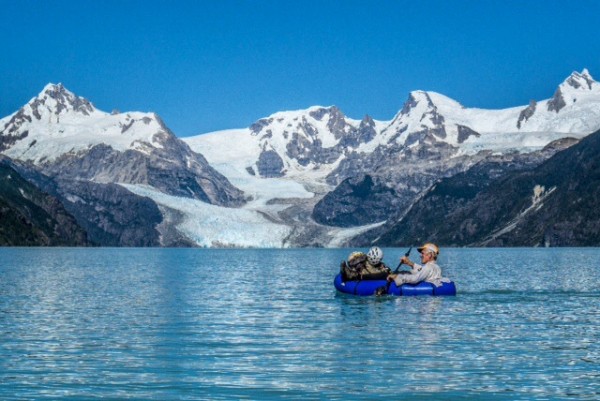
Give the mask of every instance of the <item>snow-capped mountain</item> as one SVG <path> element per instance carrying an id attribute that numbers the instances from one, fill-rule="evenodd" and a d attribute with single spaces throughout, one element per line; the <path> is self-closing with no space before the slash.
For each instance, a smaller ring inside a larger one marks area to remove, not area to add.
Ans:
<path id="1" fill-rule="evenodd" d="M 372 140 L 383 127 L 367 115 L 362 121 L 347 118 L 336 106 L 328 107 L 315 106 L 305 110 L 279 112 L 256 122 L 246 129 L 223 131 L 184 139 L 191 147 L 211 154 L 211 163 L 220 164 L 221 162 L 232 163 L 238 168 L 250 174 L 265 178 L 282 177 L 299 177 L 309 175 L 319 177 L 326 175 L 345 154 L 350 149 Z M 235 143 L 241 145 L 233 149 L 223 143 Z"/>
<path id="2" fill-rule="evenodd" d="M 398 113 L 390 121 L 377 121 L 366 115 L 361 121 L 346 117 L 337 107 L 314 106 L 305 110 L 278 112 L 245 128 L 205 134 L 181 140 L 175 137 L 155 113 L 106 113 L 95 108 L 92 103 L 69 92 L 61 85 L 50 85 L 17 112 L 0 120 L 0 152 L 23 164 L 19 173 L 62 201 L 95 244 L 150 246 L 159 245 L 269 247 L 302 246 L 340 246 L 372 229 L 383 226 L 387 220 L 395 221 L 439 179 L 452 176 L 492 157 L 499 163 L 514 163 L 516 153 L 520 164 L 536 165 L 574 142 L 563 138 L 581 138 L 600 128 L 600 86 L 586 70 L 568 77 L 548 100 L 531 101 L 529 105 L 500 110 L 470 109 L 436 92 L 413 91 Z"/>
<path id="3" fill-rule="evenodd" d="M 566 134 L 579 136 L 586 135 L 598 129 L 600 118 L 600 86 L 585 69 L 582 73 L 574 72 L 560 85 L 552 98 L 538 102 L 532 100 L 527 107 L 517 107 L 501 110 L 488 110 L 464 107 L 459 103 L 442 95 L 432 92 L 412 92 L 404 106 L 382 133 L 384 137 L 409 146 L 413 145 L 427 133 L 434 136 L 427 138 L 445 142 L 459 148 L 462 152 L 471 153 L 484 149 L 493 150 L 504 150 L 514 148 L 522 151 L 542 147 Z"/>
<path id="4" fill-rule="evenodd" d="M 600 86 L 585 69 L 582 73 L 573 72 L 558 88 L 552 98 L 527 105 L 500 110 L 468 108 L 445 96 L 434 92 L 412 91 L 401 109 L 390 121 L 376 121 L 367 116 L 361 121 L 348 118 L 337 107 L 313 107 L 303 110 L 276 113 L 255 123 L 248 128 L 210 133 L 183 139 L 195 150 L 203 154 L 211 164 L 245 192 L 254 191 L 255 198 L 262 199 L 262 211 L 267 214 L 278 196 L 268 189 L 273 182 L 298 183 L 312 195 L 296 202 L 294 207 L 304 218 L 295 226 L 296 234 L 309 225 L 311 234 L 327 231 L 327 226 L 348 226 L 357 220 L 355 215 L 360 210 L 362 224 L 383 224 L 382 216 L 400 213 L 418 199 L 419 194 L 440 178 L 460 172 L 491 155 L 529 152 L 536 161 L 550 156 L 568 142 L 561 142 L 550 152 L 539 153 L 550 143 L 568 137 L 579 139 L 600 128 Z M 361 188 L 363 182 L 370 182 L 369 191 L 377 191 L 372 194 L 393 201 L 374 203 L 385 209 L 364 211 L 358 203 L 364 202 L 363 196 L 350 189 Z M 337 186 L 352 178 L 354 183 Z M 320 200 L 328 193 L 326 205 Z M 279 198 L 288 198 L 287 193 L 280 193 Z M 278 211 L 275 216 L 291 216 Z"/>
<path id="5" fill-rule="evenodd" d="M 192 151 L 189 146 L 175 136 L 154 113 L 106 113 L 95 108 L 91 102 L 75 95 L 61 85 L 48 84 L 41 93 L 12 115 L 0 120 L 0 151 L 17 162 L 16 167 L 21 169 L 20 173 L 48 193 L 58 198 L 86 231 L 91 244 L 118 246 L 196 245 L 178 231 L 177 224 L 183 219 L 182 213 L 127 189 L 126 186 L 140 187 L 161 194 L 218 206 L 226 210 L 246 203 L 246 196 L 223 176 L 211 167 L 203 156 Z"/>
<path id="6" fill-rule="evenodd" d="M 10 143 L 4 153 L 12 158 L 40 164 L 51 162 L 66 154 L 76 154 L 101 144 L 108 144 L 115 150 L 123 152 L 130 149 L 148 153 L 154 148 L 162 147 L 159 133 L 164 132 L 165 128 L 155 114 L 142 113 L 110 114 L 97 110 L 91 102 L 70 92 L 61 84 L 48 84 L 41 93 L 12 115 L 0 120 L 0 125 L 4 144 Z"/>
<path id="7" fill-rule="evenodd" d="M 384 149 L 412 148 L 421 145 L 445 144 L 453 148 L 453 155 L 472 155 L 482 151 L 512 151 L 527 152 L 540 149 L 555 140 L 568 136 L 580 138 L 600 128 L 600 85 L 585 68 L 581 73 L 574 72 L 560 85 L 552 98 L 537 102 L 532 100 L 529 105 L 500 110 L 466 108 L 456 101 L 435 92 L 412 91 L 402 109 L 389 121 L 376 121 L 367 116 L 361 121 L 348 118 L 337 107 L 314 107 L 304 110 L 276 113 L 255 123 L 246 129 L 210 133 L 183 139 L 195 150 L 203 153 L 211 163 L 235 165 L 238 170 L 266 178 L 287 176 L 291 177 L 310 176 L 313 180 L 337 173 L 339 177 L 332 183 L 338 183 L 354 174 L 334 170 L 349 157 L 352 164 L 356 162 L 352 154 L 386 153 Z M 231 149 L 230 143 L 243 143 L 243 149 Z"/>
<path id="8" fill-rule="evenodd" d="M 203 157 L 191 151 L 187 145 L 174 136 L 155 113 L 106 113 L 95 108 L 91 102 L 75 95 L 62 85 L 49 84 L 34 98 L 14 114 L 0 120 L 0 151 L 13 159 L 31 163 L 41 168 L 48 175 L 80 180 L 87 180 L 100 183 L 122 183 L 150 185 L 170 194 L 195 198 L 211 203 L 233 206 L 238 206 L 244 202 L 240 191 L 231 186 L 227 179 L 212 169 Z"/>

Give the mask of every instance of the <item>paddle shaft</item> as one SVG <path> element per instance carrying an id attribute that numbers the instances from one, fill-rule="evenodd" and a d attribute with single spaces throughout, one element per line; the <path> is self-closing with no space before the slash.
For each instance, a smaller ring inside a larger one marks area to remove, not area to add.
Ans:
<path id="1" fill-rule="evenodd" d="M 397 274 L 400 268 L 403 263 L 401 260 L 397 267 L 393 273 L 396 274 Z M 407 257 L 410 255 L 412 249 L 412 245 L 407 252 L 406 252 L 404 256 Z"/>
<path id="2" fill-rule="evenodd" d="M 384 288 L 383 286 L 378 289 L 382 289 L 381 290 L 385 289 L 385 292 L 383 292 L 377 295 L 389 294 L 389 289 L 391 285 L 392 281 L 387 281 L 386 285 Z M 401 260 L 397 267 L 393 273 L 393 274 L 397 274 L 402 264 L 403 264 Z M 407 257 L 409 256 L 412 249 L 412 246 L 411 246 L 404 256 Z"/>

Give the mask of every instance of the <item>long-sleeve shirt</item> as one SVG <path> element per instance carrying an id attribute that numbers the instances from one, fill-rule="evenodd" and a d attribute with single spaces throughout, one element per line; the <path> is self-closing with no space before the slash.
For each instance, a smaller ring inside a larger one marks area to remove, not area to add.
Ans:
<path id="1" fill-rule="evenodd" d="M 397 286 L 407 283 L 414 284 L 424 281 L 432 283 L 437 287 L 441 286 L 442 282 L 448 281 L 448 279 L 442 277 L 441 269 L 435 261 L 429 261 L 424 265 L 420 265 L 415 263 L 411 270 L 410 274 L 399 274 L 394 280 Z"/>

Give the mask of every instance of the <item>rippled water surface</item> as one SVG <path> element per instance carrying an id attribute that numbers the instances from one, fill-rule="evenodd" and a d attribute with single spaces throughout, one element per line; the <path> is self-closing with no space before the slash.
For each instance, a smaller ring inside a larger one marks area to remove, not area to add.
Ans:
<path id="1" fill-rule="evenodd" d="M 457 282 L 457 297 L 354 297 L 335 293 L 332 282 L 339 265 L 351 250 L 61 249 L 0 249 L 0 400 L 89 399 L 178 400 L 294 399 L 361 400 L 392 399 L 423 400 L 439 399 L 534 400 L 600 400 L 600 249 L 442 249 L 440 263 L 446 275 Z M 385 249 L 385 260 L 394 267 L 405 249 Z"/>

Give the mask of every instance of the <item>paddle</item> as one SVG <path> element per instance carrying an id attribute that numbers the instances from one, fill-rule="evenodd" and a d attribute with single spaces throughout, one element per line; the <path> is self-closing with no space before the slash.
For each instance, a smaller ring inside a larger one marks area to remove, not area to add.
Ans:
<path id="1" fill-rule="evenodd" d="M 388 281 L 385 286 L 380 287 L 376 289 L 375 294 L 376 295 L 378 296 L 388 294 L 389 290 L 389 288 L 391 285 L 391 281 Z M 392 274 L 396 274 L 400 271 L 399 270 L 403 263 L 401 260 L 400 262 Z M 409 258 L 412 249 L 412 245 L 404 256 Z"/>
<path id="2" fill-rule="evenodd" d="M 403 263 L 401 260 L 397 267 L 394 271 L 394 272 L 392 273 L 397 274 L 400 268 Z M 404 256 L 407 257 L 409 257 L 412 249 L 412 245 L 407 252 L 406 252 Z"/>

